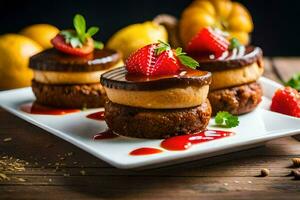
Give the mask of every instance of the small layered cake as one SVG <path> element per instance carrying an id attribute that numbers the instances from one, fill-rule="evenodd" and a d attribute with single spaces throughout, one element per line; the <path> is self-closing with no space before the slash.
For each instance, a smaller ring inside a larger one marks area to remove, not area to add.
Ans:
<path id="1" fill-rule="evenodd" d="M 259 47 L 249 46 L 246 47 L 239 44 L 239 42 L 235 39 L 228 41 L 218 33 L 209 28 L 206 28 L 199 32 L 199 34 L 189 43 L 188 52 L 198 61 L 200 65 L 198 69 L 212 72 L 212 83 L 210 87 L 210 91 L 208 97 L 212 105 L 213 115 L 215 115 L 220 111 L 226 111 L 232 114 L 239 115 L 253 111 L 261 101 L 262 97 L 262 89 L 260 85 L 257 81 L 262 75 L 264 71 L 263 55 L 262 51 Z"/>
<path id="2" fill-rule="evenodd" d="M 189 134 L 203 130 L 207 127 L 211 114 L 211 107 L 207 97 L 211 80 L 211 73 L 203 71 L 194 70 L 188 67 L 196 67 L 197 63 L 182 52 L 181 49 L 173 50 L 166 44 L 160 43 L 146 46 L 131 55 L 126 62 L 126 68 L 122 67 L 105 73 L 101 76 L 101 83 L 104 87 L 108 97 L 108 100 L 105 105 L 105 120 L 109 128 L 116 133 L 125 136 L 141 138 L 165 138 L 176 135 Z"/>
<path id="3" fill-rule="evenodd" d="M 111 69 L 122 66 L 123 65 L 122 56 L 120 53 L 114 50 L 104 49 L 102 44 L 94 41 L 91 36 L 97 32 L 98 28 L 94 27 L 86 32 L 84 27 L 81 24 L 84 19 L 81 15 L 76 15 L 73 21 L 77 21 L 74 25 L 76 30 L 61 31 L 52 41 L 54 48 L 46 50 L 30 58 L 30 68 L 33 69 L 34 74 L 34 78 L 32 81 L 32 89 L 36 97 L 36 101 L 37 103 L 53 107 L 72 108 L 87 108 L 102 107 L 104 104 L 106 96 L 105 92 L 99 81 L 100 75 Z M 85 30 L 79 31 L 80 28 Z"/>
<path id="4" fill-rule="evenodd" d="M 85 107 L 89 108 L 100 107 L 104 105 L 106 95 L 104 90 L 99 81 L 100 75 L 112 68 L 119 67 L 123 65 L 121 54 L 113 50 L 105 49 L 101 50 L 95 49 L 93 53 L 86 57 L 67 55 L 55 49 L 48 49 L 30 58 L 30 68 L 32 68 L 34 72 L 34 78 L 32 82 L 32 89 L 36 97 L 37 103 L 50 106 L 68 108 L 81 108 Z"/>
<path id="5" fill-rule="evenodd" d="M 223 55 L 217 59 L 198 59 L 202 70 L 210 70 L 212 73 L 212 83 L 210 87 L 210 92 L 208 97 L 212 105 L 214 115 L 220 111 L 226 111 L 238 115 L 250 112 L 256 108 L 261 101 L 262 95 L 262 89 L 260 85 L 257 81 L 263 73 L 264 69 L 261 48 L 249 46 L 245 48 L 244 47 L 224 53 Z"/>

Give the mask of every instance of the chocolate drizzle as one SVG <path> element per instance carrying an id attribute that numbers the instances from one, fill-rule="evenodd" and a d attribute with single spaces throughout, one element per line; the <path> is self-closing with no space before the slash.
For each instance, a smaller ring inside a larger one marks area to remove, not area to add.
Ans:
<path id="1" fill-rule="evenodd" d="M 100 81 L 102 85 L 109 88 L 129 90 L 159 90 L 177 87 L 182 88 L 192 85 L 197 86 L 202 86 L 207 85 L 211 83 L 211 73 L 209 72 L 189 69 L 181 70 L 178 74 L 174 75 L 162 76 L 149 77 L 136 74 L 129 74 L 125 68 L 126 67 L 121 67 L 102 74 Z"/>
<path id="2" fill-rule="evenodd" d="M 53 48 L 44 51 L 31 57 L 29 64 L 30 68 L 37 70 L 46 71 L 69 72 L 83 72 L 98 71 L 110 68 L 111 67 L 121 61 L 122 55 L 118 52 L 114 50 L 108 49 L 99 50 L 95 49 L 93 53 L 84 57 L 74 56 L 63 53 Z"/>
<path id="3" fill-rule="evenodd" d="M 213 55 L 209 56 L 192 56 L 199 62 L 200 66 L 199 69 L 201 70 L 205 70 L 213 72 L 214 71 L 228 70 L 228 69 L 244 67 L 245 66 L 250 65 L 256 62 L 260 64 L 261 60 L 262 60 L 263 56 L 262 50 L 258 47 L 250 46 L 247 47 L 243 47 L 229 51 L 224 52 L 220 57 L 216 58 L 215 59 Z"/>

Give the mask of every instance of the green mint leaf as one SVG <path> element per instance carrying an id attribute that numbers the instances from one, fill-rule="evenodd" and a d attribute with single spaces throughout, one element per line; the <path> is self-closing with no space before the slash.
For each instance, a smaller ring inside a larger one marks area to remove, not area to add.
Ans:
<path id="1" fill-rule="evenodd" d="M 183 48 L 179 47 L 175 50 L 177 56 L 181 54 L 182 54 L 182 49 Z"/>
<path id="2" fill-rule="evenodd" d="M 104 44 L 102 42 L 96 41 L 94 39 L 94 48 L 97 49 L 103 49 L 104 48 Z"/>
<path id="3" fill-rule="evenodd" d="M 229 50 L 234 50 L 232 49 L 239 48 L 241 46 L 242 46 L 237 38 L 232 38 L 230 41 Z"/>
<path id="4" fill-rule="evenodd" d="M 239 125 L 239 121 L 237 116 L 232 115 L 229 113 L 225 111 L 222 111 L 218 112 L 215 118 L 215 123 L 220 126 L 228 128 L 232 128 L 237 126 Z"/>
<path id="5" fill-rule="evenodd" d="M 76 14 L 73 20 L 74 27 L 77 33 L 77 34 L 83 44 L 85 42 L 86 36 L 85 38 L 86 32 L 85 34 L 86 30 L 86 22 L 83 16 L 79 14 Z"/>
<path id="6" fill-rule="evenodd" d="M 218 112 L 216 116 L 215 117 L 215 123 L 218 125 L 222 125 L 224 122 L 224 115 L 226 115 L 226 112 Z"/>
<path id="7" fill-rule="evenodd" d="M 199 63 L 195 60 L 192 58 L 188 56 L 187 56 L 185 52 L 183 52 L 182 47 L 181 49 L 180 47 L 175 50 L 175 53 L 181 64 L 190 68 L 195 69 L 198 67 L 199 67 Z"/>
<path id="8" fill-rule="evenodd" d="M 170 45 L 169 43 L 168 45 L 168 43 L 161 40 L 158 40 L 159 44 L 160 44 L 167 47 L 171 48 Z"/>
<path id="9" fill-rule="evenodd" d="M 229 116 L 225 122 L 226 126 L 226 127 L 231 128 L 235 127 L 239 125 L 239 121 L 237 116 L 233 116 L 233 114 L 230 118 Z"/>
<path id="10" fill-rule="evenodd" d="M 90 37 L 94 36 L 99 30 L 99 28 L 97 27 L 90 27 L 87 32 L 87 35 Z"/>
<path id="11" fill-rule="evenodd" d="M 160 40 L 158 40 L 159 43 L 155 50 L 155 54 L 158 55 L 159 55 L 164 52 L 164 51 L 172 49 L 171 48 L 171 46 L 167 43 Z"/>
<path id="12" fill-rule="evenodd" d="M 289 81 L 285 83 L 285 86 L 289 86 L 299 91 L 300 91 L 300 73 L 297 73 L 296 75 L 295 73 Z"/>
<path id="13" fill-rule="evenodd" d="M 87 40 L 87 38 L 92 38 L 99 30 L 99 28 L 94 26 L 90 27 L 86 33 L 86 22 L 83 16 L 79 14 L 76 14 L 73 20 L 73 23 L 75 30 L 64 30 L 60 32 L 60 36 L 61 34 L 64 38 L 66 43 L 71 45 L 74 48 L 82 48 L 85 44 Z M 94 41 L 94 48 L 98 49 L 102 49 L 104 48 L 104 44 L 103 43 L 98 41 Z"/>
<path id="14" fill-rule="evenodd" d="M 75 37 L 74 37 L 70 39 L 70 45 L 74 48 L 81 48 L 82 46 L 82 44 L 79 38 Z"/>
<path id="15" fill-rule="evenodd" d="M 198 67 L 199 67 L 199 63 L 197 61 L 190 57 L 186 55 L 182 54 L 181 55 L 177 55 L 177 57 L 182 65 L 186 66 L 190 68 L 195 69 Z"/>

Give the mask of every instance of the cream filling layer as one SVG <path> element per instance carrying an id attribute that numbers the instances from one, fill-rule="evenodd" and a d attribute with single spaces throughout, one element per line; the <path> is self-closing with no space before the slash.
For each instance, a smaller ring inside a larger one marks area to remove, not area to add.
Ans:
<path id="1" fill-rule="evenodd" d="M 225 88 L 236 86 L 249 83 L 258 80 L 261 75 L 262 75 L 264 71 L 264 66 L 259 66 L 256 62 L 252 64 L 241 68 L 239 68 L 228 70 L 213 72 L 212 75 L 212 82 L 210 86 L 210 90 L 215 90 Z"/>
<path id="2" fill-rule="evenodd" d="M 134 91 L 130 90 L 114 89 L 105 87 L 106 93 L 110 101 L 118 104 L 149 109 L 167 109 L 188 108 L 198 106 L 206 100 L 210 86 L 206 85 L 201 87 L 189 86 L 185 88 L 172 88 L 163 90 L 149 91 Z"/>
<path id="3" fill-rule="evenodd" d="M 34 79 L 38 82 L 44 83 L 47 84 L 86 84 L 99 83 L 101 74 L 102 74 L 114 68 L 120 67 L 125 65 L 124 64 L 122 60 L 113 66 L 108 69 L 104 70 L 89 72 L 64 72 L 44 71 L 34 70 Z"/>

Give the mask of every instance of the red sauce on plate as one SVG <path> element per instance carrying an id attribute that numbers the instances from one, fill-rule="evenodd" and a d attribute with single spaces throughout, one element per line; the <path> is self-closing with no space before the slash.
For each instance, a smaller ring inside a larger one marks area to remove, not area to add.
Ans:
<path id="1" fill-rule="evenodd" d="M 80 111 L 79 109 L 66 109 L 54 108 L 41 105 L 34 102 L 32 103 L 27 103 L 20 106 L 20 110 L 21 110 L 24 112 L 31 114 L 48 115 L 63 115 L 77 112 L 81 112 Z"/>
<path id="2" fill-rule="evenodd" d="M 93 113 L 86 116 L 87 118 L 95 120 L 103 121 L 105 118 L 105 112 L 104 111 L 100 111 L 100 112 Z"/>
<path id="3" fill-rule="evenodd" d="M 94 135 L 93 139 L 95 140 L 110 139 L 118 137 L 119 136 L 115 134 L 110 130 L 106 130 L 106 131 L 99 133 L 95 135 Z"/>
<path id="4" fill-rule="evenodd" d="M 160 153 L 163 151 L 161 149 L 146 147 L 142 147 L 144 148 L 139 148 L 134 150 L 129 153 L 130 155 L 135 156 L 139 156 L 148 155 Z"/>
<path id="5" fill-rule="evenodd" d="M 201 132 L 193 134 L 187 135 L 177 136 L 169 138 L 166 139 L 161 142 L 161 147 L 167 150 L 174 151 L 182 151 L 188 149 L 193 145 L 210 141 L 227 137 L 234 135 L 234 134 L 235 133 L 231 132 L 216 130 L 206 130 Z"/>

